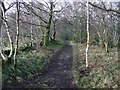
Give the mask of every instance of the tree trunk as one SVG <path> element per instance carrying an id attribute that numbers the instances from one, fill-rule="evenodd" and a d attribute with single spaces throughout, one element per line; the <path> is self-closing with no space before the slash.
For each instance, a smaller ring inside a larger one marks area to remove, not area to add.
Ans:
<path id="1" fill-rule="evenodd" d="M 88 0 L 87 1 L 87 41 L 86 54 L 86 67 L 88 67 L 88 56 L 89 44 L 89 9 Z"/>
<path id="2" fill-rule="evenodd" d="M 120 23 L 119 21 L 118 24 L 118 31 L 117 29 L 118 37 L 118 45 L 117 43 L 118 51 L 118 61 L 120 61 Z M 120 10 L 120 1 L 118 4 L 119 12 Z M 118 15 L 118 20 L 120 21 L 120 15 Z"/>
<path id="3" fill-rule="evenodd" d="M 6 57 L 3 55 L 3 53 L 2 53 L 2 30 L 1 30 L 1 27 L 3 22 L 2 20 L 2 13 L 0 12 L 0 54 L 3 60 L 6 60 Z M 1 10 L 0 10 L 1 11 Z"/>
<path id="4" fill-rule="evenodd" d="M 17 10 L 16 15 L 16 31 L 17 29 L 16 38 L 15 48 L 14 59 L 14 66 L 16 69 L 17 59 L 16 61 L 16 56 L 18 51 L 18 47 L 19 37 L 19 0 L 16 0 L 17 4 L 16 5 Z"/>
<path id="5" fill-rule="evenodd" d="M 53 2 L 50 2 L 50 10 L 49 19 L 47 24 L 46 31 L 44 33 L 44 44 L 46 47 L 47 44 L 50 40 L 50 29 L 52 20 L 53 12 Z"/>
<path id="6" fill-rule="evenodd" d="M 2 19 L 3 15 L 2 9 L 0 6 L 0 52 L 1 56 L 3 59 L 4 61 L 6 59 L 2 52 L 2 30 L 1 29 L 3 21 Z M 1 6 L 1 2 L 0 5 Z"/>
<path id="7" fill-rule="evenodd" d="M 103 48 L 105 48 L 105 44 L 103 38 L 100 38 L 99 36 L 99 45 Z"/>
<path id="8" fill-rule="evenodd" d="M 3 60 L 7 60 L 9 58 L 10 59 L 12 57 L 13 53 L 13 44 L 10 34 L 9 28 L 7 24 L 7 21 L 5 19 L 5 10 L 3 9 L 4 5 L 2 2 L 3 7 L 1 7 L 1 15 L 0 16 L 1 20 L 0 23 L 1 21 L 0 30 L 3 22 L 4 21 L 6 29 L 7 35 L 9 40 L 10 46 L 10 53 L 8 57 L 5 57 L 2 53 L 2 49 L 1 51 L 1 55 L 3 59 Z M 2 47 L 2 37 L 1 39 L 1 49 Z M 1 32 L 2 32 L 2 31 L 1 30 Z"/>
<path id="9" fill-rule="evenodd" d="M 56 21 L 57 20 L 53 21 L 54 32 L 53 33 L 53 39 L 55 42 L 56 36 Z"/>
<path id="10" fill-rule="evenodd" d="M 119 38 L 117 47 L 118 49 L 118 59 L 120 62 L 120 36 Z"/>
<path id="11" fill-rule="evenodd" d="M 32 11 L 31 13 L 31 27 L 30 28 L 31 32 L 30 30 L 31 34 L 31 46 L 33 46 L 33 28 L 32 24 L 33 20 L 32 17 L 33 19 Z M 31 12 L 32 10 L 32 1 L 31 3 Z"/>
<path id="12" fill-rule="evenodd" d="M 9 28 L 6 21 L 4 21 L 6 28 L 7 34 L 9 39 L 10 47 L 10 53 L 8 57 L 9 58 L 11 58 L 13 54 L 13 44 L 10 34 Z"/>
<path id="13" fill-rule="evenodd" d="M 43 39 L 43 46 L 46 46 L 46 32 L 44 32 Z"/>
<path id="14" fill-rule="evenodd" d="M 108 35 L 108 31 L 104 25 L 105 30 L 104 28 L 105 35 L 104 33 L 104 40 L 105 50 L 107 54 L 109 52 L 108 47 L 109 39 L 108 41 L 109 36 Z M 104 24 L 105 26 L 105 22 L 104 20 Z"/>

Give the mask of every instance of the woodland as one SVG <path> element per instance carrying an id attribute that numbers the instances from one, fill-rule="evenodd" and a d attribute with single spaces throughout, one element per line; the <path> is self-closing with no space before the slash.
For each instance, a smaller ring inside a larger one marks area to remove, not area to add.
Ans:
<path id="1" fill-rule="evenodd" d="M 110 0 L 99 0 L 95 1 L 89 0 L 58 0 L 12 0 L 0 0 L 0 85 L 2 89 L 6 89 L 11 88 L 11 89 L 34 88 L 56 89 L 67 88 L 67 89 L 74 88 L 78 89 L 81 88 L 113 88 L 120 89 L 120 73 L 119 69 L 120 59 L 120 2 L 118 1 L 110 2 Z"/>

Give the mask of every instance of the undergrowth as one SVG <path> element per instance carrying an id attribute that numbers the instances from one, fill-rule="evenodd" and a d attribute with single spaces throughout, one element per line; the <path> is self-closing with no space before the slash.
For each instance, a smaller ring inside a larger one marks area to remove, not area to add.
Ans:
<path id="1" fill-rule="evenodd" d="M 110 53 L 105 53 L 105 50 L 102 49 L 97 46 L 90 46 L 89 51 L 89 61 L 88 61 L 89 66 L 87 69 L 85 66 L 85 51 L 86 45 L 82 45 L 76 44 L 78 45 L 73 46 L 73 65 L 72 70 L 73 68 L 72 72 L 73 72 L 74 79 L 76 83 L 79 88 L 118 88 L 118 87 L 120 84 L 119 80 L 120 78 L 120 74 L 118 66 L 118 56 L 117 49 L 115 48 L 111 49 Z"/>
<path id="2" fill-rule="evenodd" d="M 11 84 L 20 83 L 26 81 L 28 79 L 30 79 L 35 75 L 42 73 L 42 69 L 43 71 L 48 65 L 50 61 L 49 60 L 49 56 L 50 58 L 57 49 L 58 51 L 60 47 L 52 47 L 42 48 L 38 50 L 32 49 L 30 48 L 32 47 L 21 47 L 19 53 L 16 57 L 17 62 L 17 66 L 16 70 L 14 70 L 14 66 L 13 64 L 7 65 L 7 63 L 4 67 L 3 69 L 2 67 L 2 80 L 3 84 Z"/>
<path id="3" fill-rule="evenodd" d="M 17 58 L 16 56 L 17 61 L 18 61 L 16 70 L 14 70 L 14 68 L 13 64 L 9 65 L 10 66 L 6 65 L 2 71 L 3 83 L 12 83 L 21 82 L 32 77 L 35 73 L 43 69 L 47 65 L 48 61 L 46 58 L 43 58 L 37 55 L 33 52 L 32 52 L 28 54 L 27 54 L 23 52 L 21 55 L 17 55 Z"/>
<path id="4" fill-rule="evenodd" d="M 47 46 L 64 46 L 64 42 L 63 41 L 59 41 L 53 40 L 51 41 L 49 41 Z"/>

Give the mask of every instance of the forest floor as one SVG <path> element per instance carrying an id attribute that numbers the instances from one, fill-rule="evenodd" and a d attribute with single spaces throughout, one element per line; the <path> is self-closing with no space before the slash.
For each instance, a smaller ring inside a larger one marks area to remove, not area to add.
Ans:
<path id="1" fill-rule="evenodd" d="M 73 80 L 72 69 L 72 60 L 73 56 L 72 47 L 71 45 L 67 45 L 63 47 L 53 55 L 50 59 L 51 62 L 50 62 L 48 66 L 42 73 L 38 73 L 38 74 L 34 76 L 35 77 L 31 79 L 21 83 L 21 84 L 14 86 L 12 87 L 15 88 L 76 88 L 76 86 Z"/>
<path id="2" fill-rule="evenodd" d="M 97 46 L 90 46 L 89 53 L 89 66 L 87 69 L 85 66 L 85 44 L 78 44 L 74 45 L 70 44 L 72 45 L 66 45 L 61 48 L 60 48 L 55 51 L 48 54 L 49 55 L 51 55 L 48 61 L 51 61 L 47 64 L 43 65 L 45 63 L 41 63 L 41 61 L 38 57 L 33 59 L 32 58 L 32 62 L 35 61 L 31 65 L 28 61 L 31 61 L 29 58 L 25 59 L 24 57 L 23 60 L 24 61 L 26 60 L 27 63 L 24 63 L 23 66 L 27 66 L 26 64 L 28 63 L 30 64 L 29 67 L 25 70 L 21 70 L 21 72 L 19 71 L 19 74 L 17 71 L 17 75 L 20 77 L 20 75 L 18 75 L 25 72 L 22 71 L 26 71 L 29 72 L 28 75 L 28 77 L 30 73 L 34 73 L 35 74 L 31 77 L 22 81 L 21 78 L 18 78 L 18 82 L 19 81 L 21 82 L 18 84 L 13 83 L 13 85 L 11 86 L 7 85 L 9 86 L 4 85 L 5 87 L 10 88 L 45 88 L 49 89 L 58 88 L 56 89 L 63 88 L 106 88 L 118 88 L 120 84 L 119 79 L 120 78 L 119 75 L 120 75 L 118 67 L 119 61 L 118 62 L 118 57 L 117 48 L 112 48 L 109 53 L 105 53 L 105 50 L 100 48 Z M 42 64 L 43 66 L 47 65 L 47 67 L 41 69 Z M 40 61 L 41 64 L 37 64 L 36 59 L 38 59 L 38 63 Z M 40 51 L 38 55 L 42 55 Z M 37 70 L 33 70 L 34 68 L 38 68 Z M 52 50 L 53 50 L 56 48 L 54 47 Z M 39 68 L 38 66 L 40 66 L 40 70 Z M 28 56 L 30 57 L 29 53 Z M 46 52 L 45 55 L 47 55 Z M 34 53 L 33 56 L 35 56 Z M 51 52 L 51 47 L 50 50 Z M 9 76 L 11 75 L 6 75 Z"/>
<path id="3" fill-rule="evenodd" d="M 113 88 L 117 90 L 119 90 L 120 88 L 120 72 L 119 65 L 120 63 L 118 57 L 118 51 L 117 47 L 111 48 L 109 48 L 109 53 L 107 53 L 106 54 L 105 49 L 104 49 L 98 46 L 91 45 L 89 48 L 89 55 L 88 64 L 88 68 L 86 68 L 85 63 L 86 63 L 85 59 L 86 51 L 85 53 L 86 45 L 87 44 L 77 44 L 73 46 L 73 70 L 72 70 L 73 72 L 74 80 L 76 83 L 78 88 Z"/>

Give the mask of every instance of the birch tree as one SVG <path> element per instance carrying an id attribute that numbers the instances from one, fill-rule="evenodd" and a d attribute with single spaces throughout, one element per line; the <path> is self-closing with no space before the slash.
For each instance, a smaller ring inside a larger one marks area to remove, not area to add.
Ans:
<path id="1" fill-rule="evenodd" d="M 118 21 L 118 35 L 119 33 L 118 40 L 118 46 L 117 44 L 118 50 L 118 60 L 120 60 L 120 13 L 118 16 L 119 23 Z M 120 3 L 119 1 L 118 6 L 119 12 L 120 10 Z"/>
<path id="2" fill-rule="evenodd" d="M 14 66 L 15 68 L 17 63 L 16 56 L 18 51 L 18 47 L 19 37 L 19 0 L 16 0 L 16 31 L 17 29 L 16 38 L 15 47 L 14 60 Z"/>
<path id="3" fill-rule="evenodd" d="M 3 21 L 2 16 L 3 18 L 3 14 L 2 10 L 3 12 L 2 7 L 2 2 L 0 0 L 0 51 L 1 57 L 5 60 L 6 59 L 2 52 L 2 30 L 1 29 Z"/>
<path id="4" fill-rule="evenodd" d="M 32 23 L 33 21 L 33 17 L 32 12 L 31 13 L 31 24 L 30 28 L 31 34 L 31 46 L 33 46 L 33 27 Z M 31 11 L 32 11 L 32 2 L 33 4 L 32 0 L 31 1 Z"/>
<path id="5" fill-rule="evenodd" d="M 13 2 L 7 9 L 6 9 L 4 5 L 4 2 L 0 1 L 0 24 L 1 36 L 1 40 L 0 49 L 0 53 L 2 57 L 3 60 L 8 61 L 6 60 L 11 59 L 13 52 L 13 44 L 12 39 L 10 35 L 10 27 L 9 29 L 8 25 L 5 15 L 6 11 L 10 9 L 14 4 Z M 9 57 L 4 56 L 4 54 L 2 52 L 2 32 L 1 27 L 3 23 L 4 22 L 6 29 L 7 35 L 9 40 L 10 48 L 10 52 L 8 56 Z"/>
<path id="6" fill-rule="evenodd" d="M 88 56 L 89 44 L 89 7 L 88 0 L 87 1 L 87 41 L 86 54 L 86 67 L 88 67 Z"/>
<path id="7" fill-rule="evenodd" d="M 1 7 L 2 3 L 1 1 L 0 4 L 0 53 L 3 60 L 5 60 L 6 59 L 2 52 L 2 30 L 1 29 L 3 21 L 2 18 L 3 17 L 2 6 Z"/>

